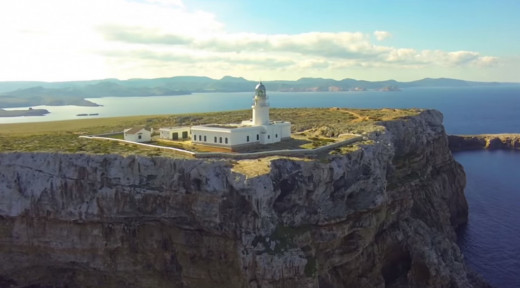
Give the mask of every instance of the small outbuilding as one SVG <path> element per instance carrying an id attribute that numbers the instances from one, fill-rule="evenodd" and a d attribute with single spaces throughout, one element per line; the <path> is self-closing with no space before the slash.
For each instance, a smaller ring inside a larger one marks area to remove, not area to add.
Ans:
<path id="1" fill-rule="evenodd" d="M 191 137 L 191 127 L 187 126 L 183 126 L 181 127 L 170 127 L 160 128 L 159 131 L 160 138 L 164 139 L 175 140 L 189 140 Z"/>
<path id="2" fill-rule="evenodd" d="M 144 142 L 150 142 L 153 129 L 149 129 L 144 127 L 132 127 L 134 128 L 125 129 L 124 132 L 124 140 L 141 143 Z"/>

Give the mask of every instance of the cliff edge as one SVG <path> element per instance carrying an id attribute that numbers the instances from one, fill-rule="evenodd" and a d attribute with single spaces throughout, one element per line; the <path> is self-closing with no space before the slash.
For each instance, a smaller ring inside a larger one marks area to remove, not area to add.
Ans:
<path id="1" fill-rule="evenodd" d="M 439 112 L 429 110 L 412 117 L 381 123 L 384 129 L 369 135 L 372 142 L 348 152 L 336 151 L 314 159 L 304 158 L 274 157 L 251 160 L 181 159 L 158 157 L 45 153 L 0 153 L 0 287 L 471 287 L 462 255 L 455 242 L 455 228 L 467 221 L 467 204 L 463 193 L 465 178 L 463 169 L 452 157 Z"/>

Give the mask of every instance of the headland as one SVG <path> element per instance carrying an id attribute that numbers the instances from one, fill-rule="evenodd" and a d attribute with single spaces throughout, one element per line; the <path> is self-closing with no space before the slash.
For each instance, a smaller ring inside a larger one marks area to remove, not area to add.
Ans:
<path id="1" fill-rule="evenodd" d="M 464 194 L 465 178 L 462 166 L 453 159 L 442 123 L 442 115 L 438 111 L 388 109 L 378 110 L 333 108 L 329 109 L 273 109 L 270 117 L 291 120 L 293 131 L 321 137 L 338 137 L 346 133 L 363 134 L 367 140 L 314 155 L 298 157 L 278 155 L 253 159 L 200 159 L 112 141 L 95 141 L 77 137 L 81 135 L 120 131 L 132 122 L 154 125 L 189 123 L 225 123 L 244 118 L 250 111 L 186 115 L 174 115 L 111 119 L 89 119 L 37 125 L 17 124 L 1 125 L 0 230 L 0 280 L 13 286 L 128 287 L 464 287 L 484 287 L 467 269 L 456 241 L 455 229 L 467 221 L 467 206 Z"/>

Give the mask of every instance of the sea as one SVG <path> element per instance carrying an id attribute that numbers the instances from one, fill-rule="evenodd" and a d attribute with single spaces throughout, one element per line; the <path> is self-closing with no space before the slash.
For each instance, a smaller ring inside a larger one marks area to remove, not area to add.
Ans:
<path id="1" fill-rule="evenodd" d="M 468 266 L 480 274 L 495 287 L 520 287 L 520 151 L 468 151 L 455 153 L 455 159 L 463 165 L 467 176 L 467 186 L 465 192 L 469 207 L 469 223 L 458 232 L 458 241 Z M 469 87 L 407 88 L 400 91 L 383 92 L 379 91 L 341 92 L 268 92 L 270 107 L 281 108 L 324 107 L 379 108 L 424 108 L 437 109 L 443 113 L 447 134 L 520 133 L 520 85 L 491 85 L 493 86 Z M 195 93 L 190 95 L 137 97 L 108 97 L 87 99 L 103 106 L 95 107 L 61 106 L 35 106 L 31 108 L 41 108 L 49 110 L 50 114 L 44 116 L 0 118 L 0 123 L 18 123 L 121 116 L 171 114 L 224 111 L 249 109 L 252 103 L 253 92 L 242 92 L 238 93 Z M 77 116 L 77 114 L 96 114 L 91 116 Z"/>

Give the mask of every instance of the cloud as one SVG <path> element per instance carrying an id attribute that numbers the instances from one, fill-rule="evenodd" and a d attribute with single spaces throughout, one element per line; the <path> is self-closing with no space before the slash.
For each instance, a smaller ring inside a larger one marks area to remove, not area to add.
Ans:
<path id="1" fill-rule="evenodd" d="M 118 51 L 107 51 L 103 52 L 103 56 L 120 59 L 123 61 L 129 61 L 133 59 L 137 59 L 147 61 L 151 61 L 177 63 L 191 64 L 196 63 L 220 63 L 239 64 L 253 65 L 258 67 L 267 68 L 276 68 L 285 67 L 296 64 L 294 60 L 289 58 L 265 56 L 267 55 L 250 54 L 222 53 L 211 53 L 201 54 L 190 52 L 158 52 L 152 51 L 145 49 L 129 51 L 124 52 Z"/>
<path id="2" fill-rule="evenodd" d="M 190 36 L 178 34 L 166 33 L 156 30 L 150 30 L 120 26 L 107 26 L 100 30 L 106 39 L 131 44 L 151 44 L 150 49 L 155 45 L 159 46 L 166 45 L 189 50 L 195 53 L 236 53 L 234 57 L 239 60 L 238 53 L 255 55 L 260 54 L 271 55 L 272 57 L 291 56 L 295 59 L 302 57 L 318 58 L 314 63 L 334 62 L 350 60 L 346 62 L 364 66 L 379 66 L 401 64 L 410 67 L 417 67 L 426 65 L 449 66 L 460 66 L 477 64 L 482 66 L 496 64 L 497 58 L 490 56 L 481 56 L 478 52 L 466 51 L 418 50 L 410 48 L 398 48 L 378 45 L 370 41 L 370 36 L 357 32 L 318 32 L 294 34 L 276 34 L 272 35 L 262 34 L 242 33 L 236 34 L 226 33 Z M 389 35 L 388 32 L 379 31 L 381 35 Z"/>
<path id="3" fill-rule="evenodd" d="M 418 52 L 414 49 L 408 48 L 400 48 L 396 49 L 391 49 L 386 55 L 386 59 L 384 60 L 390 63 L 393 62 L 399 63 L 412 62 L 418 62 L 417 57 L 418 56 Z M 420 61 L 419 60 L 420 63 L 424 63 L 426 62 Z"/>
<path id="4" fill-rule="evenodd" d="M 129 43 L 152 44 L 160 43 L 161 44 L 172 45 L 189 44 L 192 40 L 187 36 L 176 34 L 163 34 L 159 31 L 154 29 L 138 27 L 127 27 L 115 25 L 104 25 L 97 28 L 107 40 L 120 41 Z"/>
<path id="5" fill-rule="evenodd" d="M 157 4 L 165 6 L 171 6 L 180 7 L 184 7 L 184 2 L 183 4 L 182 0 L 146 0 L 146 2 L 153 4 Z"/>
<path id="6" fill-rule="evenodd" d="M 499 60 L 497 57 L 485 56 L 481 56 L 483 57 L 479 57 L 476 62 L 477 65 L 483 67 L 487 67 L 496 66 L 498 63 L 499 65 Z"/>
<path id="7" fill-rule="evenodd" d="M 386 31 L 376 31 L 375 30 L 374 35 L 378 41 L 382 41 L 390 37 L 391 37 L 391 33 L 390 33 Z"/>
<path id="8" fill-rule="evenodd" d="M 271 52 L 286 53 L 341 58 L 364 58 L 368 55 L 377 55 L 385 52 L 388 48 L 374 45 L 369 41 L 369 37 L 359 32 L 344 32 L 334 33 L 318 32 L 295 34 L 274 34 L 276 35 L 242 33 L 238 34 L 219 34 L 207 36 L 188 36 L 177 34 L 167 34 L 154 30 L 137 29 L 132 27 L 116 26 L 101 27 L 100 31 L 106 39 L 134 44 L 180 45 L 184 45 L 191 49 L 195 49 L 226 52 Z"/>
<path id="9" fill-rule="evenodd" d="M 188 74 L 219 77 L 230 74 L 245 77 L 249 75 L 256 79 L 261 74 L 263 79 L 284 78 L 298 78 L 310 75 L 325 77 L 329 75 L 339 75 L 351 69 L 372 68 L 398 71 L 402 69 L 444 69 L 476 67 L 483 68 L 496 66 L 500 59 L 490 55 L 482 55 L 476 51 L 444 51 L 382 45 L 382 41 L 391 37 L 391 33 L 383 30 L 367 33 L 353 31 L 331 32 L 313 32 L 289 34 L 232 33 L 212 12 L 189 10 L 189 3 L 178 0 L 46 0 L 21 0 L 0 2 L 0 33 L 11 44 L 2 46 L 0 61 L 5 69 L 0 69 L 0 80 L 17 80 L 30 78 L 36 80 L 68 80 L 110 77 L 127 78 L 142 77 L 146 78 Z"/>
<path id="10" fill-rule="evenodd" d="M 470 51 L 457 51 L 453 52 L 449 52 L 445 54 L 447 59 L 446 60 L 449 64 L 457 66 L 458 65 L 462 65 L 473 62 L 479 58 L 479 53 L 474 52 Z"/>

